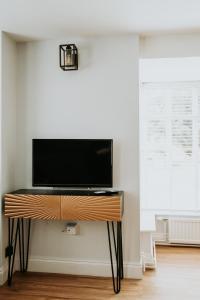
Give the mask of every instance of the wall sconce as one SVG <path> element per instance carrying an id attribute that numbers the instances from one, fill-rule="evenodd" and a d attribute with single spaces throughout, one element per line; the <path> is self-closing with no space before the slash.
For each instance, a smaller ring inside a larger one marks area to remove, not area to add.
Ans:
<path id="1" fill-rule="evenodd" d="M 65 71 L 74 70 L 78 70 L 78 50 L 75 44 L 68 44 L 64 45 L 60 45 L 59 47 L 60 61 L 60 67 Z"/>

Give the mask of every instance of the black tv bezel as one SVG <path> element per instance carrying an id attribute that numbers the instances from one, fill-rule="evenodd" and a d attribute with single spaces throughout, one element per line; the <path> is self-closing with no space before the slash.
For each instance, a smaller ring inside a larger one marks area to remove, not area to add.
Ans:
<path id="1" fill-rule="evenodd" d="M 39 138 L 39 139 L 34 138 L 33 140 L 32 138 L 32 186 L 35 187 L 52 187 L 79 188 L 112 188 L 113 186 L 113 139 L 52 139 L 43 139 Z M 43 140 L 50 141 L 55 140 L 57 141 L 61 140 L 76 141 L 110 141 L 111 149 L 111 183 L 106 185 L 100 184 L 42 184 L 34 183 L 34 158 L 33 151 L 34 141 L 36 141 L 37 140 Z"/>

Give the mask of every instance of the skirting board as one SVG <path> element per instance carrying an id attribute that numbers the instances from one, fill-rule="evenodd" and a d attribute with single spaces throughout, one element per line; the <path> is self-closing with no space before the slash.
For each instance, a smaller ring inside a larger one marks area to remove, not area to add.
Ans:
<path id="1" fill-rule="evenodd" d="M 7 280 L 8 270 L 7 264 L 3 265 L 5 266 L 0 267 L 0 286 L 4 284 Z"/>
<path id="2" fill-rule="evenodd" d="M 151 255 L 147 253 L 142 253 L 142 259 L 144 271 L 147 269 L 156 269 L 157 262 L 156 264 L 156 258 Z"/>
<path id="3" fill-rule="evenodd" d="M 111 269 L 110 262 L 95 261 L 71 260 L 61 260 L 60 258 L 34 257 L 30 257 L 29 260 L 28 271 L 36 272 L 57 273 L 63 274 L 80 275 L 96 276 L 109 277 L 111 276 Z M 128 263 L 124 262 L 124 274 L 125 278 L 142 279 L 143 274 L 142 263 Z"/>

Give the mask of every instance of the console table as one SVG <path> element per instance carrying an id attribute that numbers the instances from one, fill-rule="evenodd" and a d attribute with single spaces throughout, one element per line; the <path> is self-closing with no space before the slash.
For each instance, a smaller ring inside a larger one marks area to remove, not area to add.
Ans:
<path id="1" fill-rule="evenodd" d="M 120 293 L 121 279 L 123 279 L 123 262 L 122 239 L 122 227 L 123 203 L 124 193 L 120 191 L 71 190 L 46 190 L 42 189 L 38 190 L 34 189 L 29 190 L 22 189 L 4 195 L 4 213 L 8 220 L 8 245 L 6 249 L 6 255 L 8 258 L 8 285 L 11 285 L 14 265 L 17 242 L 18 241 L 19 246 L 20 268 L 20 272 L 26 272 L 28 268 L 29 246 L 30 242 L 31 224 L 31 219 L 50 220 L 74 220 L 97 221 L 103 221 L 107 223 L 108 242 L 110 255 L 113 288 L 115 293 Z M 116 261 L 116 268 L 114 268 L 114 257 Z"/>

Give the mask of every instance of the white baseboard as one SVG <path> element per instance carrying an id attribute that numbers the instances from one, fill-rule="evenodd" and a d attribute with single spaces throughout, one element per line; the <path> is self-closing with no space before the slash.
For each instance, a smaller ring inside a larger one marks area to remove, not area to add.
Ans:
<path id="1" fill-rule="evenodd" d="M 156 267 L 156 258 L 154 257 L 150 254 L 146 253 L 142 253 L 142 258 L 144 270 L 147 269 L 155 269 Z"/>
<path id="2" fill-rule="evenodd" d="M 111 277 L 111 268 L 109 260 L 105 262 L 103 261 L 94 261 L 72 260 L 56 258 L 40 257 L 30 257 L 29 260 L 28 271 L 37 272 L 56 273 L 76 275 L 100 276 L 105 277 Z M 124 274 L 125 278 L 142 279 L 143 274 L 142 263 L 128 263 L 124 262 Z"/>
<path id="3" fill-rule="evenodd" d="M 7 264 L 5 264 L 1 267 L 0 268 L 0 286 L 4 284 L 7 280 L 8 271 L 8 267 Z"/>

